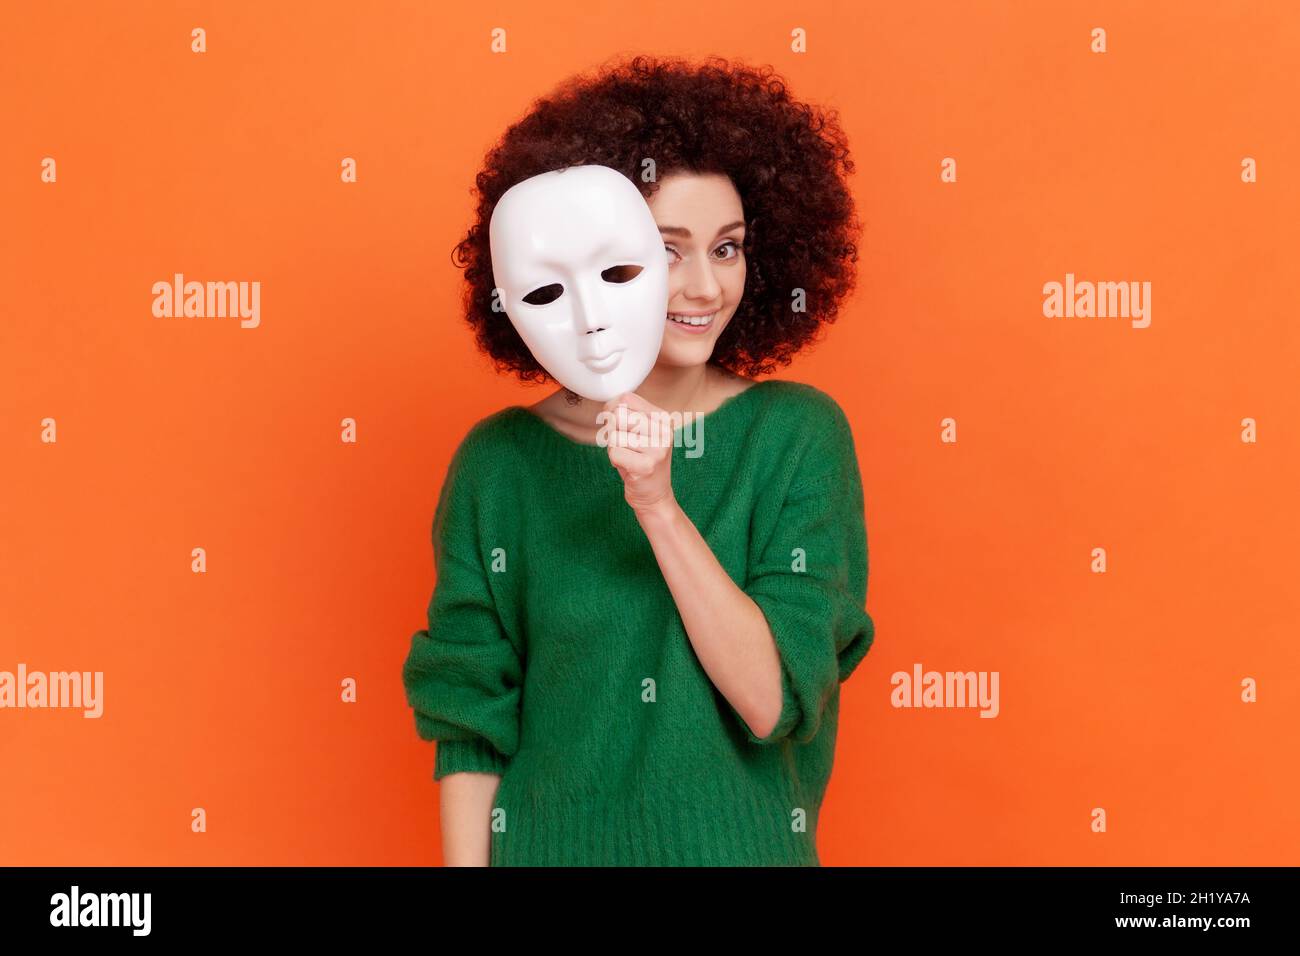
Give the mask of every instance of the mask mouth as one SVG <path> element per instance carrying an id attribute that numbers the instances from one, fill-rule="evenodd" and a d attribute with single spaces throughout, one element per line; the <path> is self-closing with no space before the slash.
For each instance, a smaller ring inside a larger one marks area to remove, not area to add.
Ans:
<path id="1" fill-rule="evenodd" d="M 580 359 L 593 372 L 602 373 L 610 371 L 620 363 L 625 349 L 618 348 L 601 356 L 593 356 Z"/>

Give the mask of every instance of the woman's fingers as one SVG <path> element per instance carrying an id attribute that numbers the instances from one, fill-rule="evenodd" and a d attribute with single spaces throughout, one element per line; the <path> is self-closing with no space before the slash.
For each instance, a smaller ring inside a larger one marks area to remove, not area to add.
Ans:
<path id="1" fill-rule="evenodd" d="M 638 448 L 662 447 L 672 442 L 673 432 L 668 414 L 633 392 L 627 392 L 610 400 L 604 407 L 609 416 L 611 445 L 616 440 L 627 447 Z"/>

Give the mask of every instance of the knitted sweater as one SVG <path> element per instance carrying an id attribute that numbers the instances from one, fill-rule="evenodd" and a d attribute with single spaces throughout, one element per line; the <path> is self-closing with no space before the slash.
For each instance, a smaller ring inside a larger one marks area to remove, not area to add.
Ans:
<path id="1" fill-rule="evenodd" d="M 402 671 L 419 738 L 437 741 L 434 780 L 462 771 L 499 774 L 489 851 L 491 866 L 601 866 L 817 865 L 816 823 L 832 770 L 841 684 L 854 671 L 874 640 L 874 623 L 864 608 L 868 567 L 863 491 L 850 425 L 834 399 L 810 385 L 766 379 L 727 399 L 716 409 L 677 430 L 670 475 L 676 498 L 731 578 L 763 610 L 781 658 L 783 708 L 771 733 L 758 738 L 700 665 L 646 535 L 624 498 L 623 484 L 604 447 L 576 442 L 518 404 L 494 413 L 472 427 L 453 455 L 432 522 L 436 579 L 425 628 L 415 633 Z"/>

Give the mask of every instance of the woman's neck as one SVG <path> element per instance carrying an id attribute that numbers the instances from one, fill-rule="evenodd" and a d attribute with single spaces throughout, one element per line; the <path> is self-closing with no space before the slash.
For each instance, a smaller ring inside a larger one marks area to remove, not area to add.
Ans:
<path id="1" fill-rule="evenodd" d="M 717 390 L 718 380 L 723 377 L 706 364 L 697 366 L 677 367 L 653 367 L 645 381 L 636 389 L 636 393 L 652 404 L 668 412 L 707 412 L 711 410 L 710 402 Z"/>
<path id="2" fill-rule="evenodd" d="M 692 412 L 707 415 L 727 398 L 753 384 L 750 380 L 710 365 L 684 367 L 654 367 L 644 382 L 635 392 L 644 399 L 667 412 Z M 567 400 L 567 390 L 561 387 L 531 407 L 560 430 L 579 441 L 591 442 L 598 429 L 598 415 L 603 411 L 604 403 L 585 398 L 572 405 Z"/>

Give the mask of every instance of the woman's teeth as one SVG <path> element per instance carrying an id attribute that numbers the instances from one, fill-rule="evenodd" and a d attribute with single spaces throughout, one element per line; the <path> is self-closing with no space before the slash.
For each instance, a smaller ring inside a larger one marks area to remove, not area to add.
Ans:
<path id="1" fill-rule="evenodd" d="M 714 312 L 707 315 L 699 316 L 688 316 L 671 313 L 668 314 L 668 320 L 681 324 L 696 327 L 701 327 L 709 325 L 718 313 Z"/>

